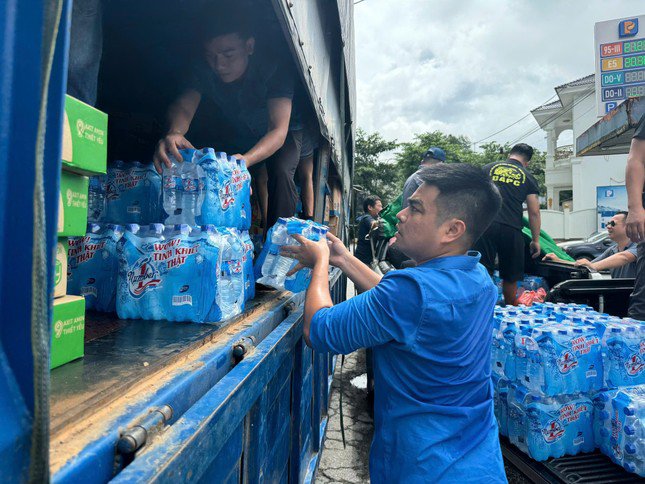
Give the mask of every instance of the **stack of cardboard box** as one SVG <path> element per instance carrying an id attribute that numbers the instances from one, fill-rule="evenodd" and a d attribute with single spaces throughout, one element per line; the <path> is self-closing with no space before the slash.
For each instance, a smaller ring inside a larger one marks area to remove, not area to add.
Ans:
<path id="1" fill-rule="evenodd" d="M 51 369 L 83 356 L 84 352 L 85 302 L 82 296 L 66 295 L 68 236 L 85 236 L 87 223 L 89 175 L 106 173 L 107 145 L 107 115 L 86 104 L 66 95 L 62 148 L 62 168 L 60 186 L 58 226 L 58 241 L 56 253 L 56 263 L 51 342 Z"/>

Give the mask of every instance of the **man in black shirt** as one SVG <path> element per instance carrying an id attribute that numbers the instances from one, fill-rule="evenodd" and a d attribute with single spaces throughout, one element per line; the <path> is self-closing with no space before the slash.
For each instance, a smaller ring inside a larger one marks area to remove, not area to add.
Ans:
<path id="1" fill-rule="evenodd" d="M 248 168 L 264 162 L 268 175 L 268 205 L 267 226 L 271 226 L 280 217 L 289 217 L 295 214 L 298 196 L 293 178 L 299 161 L 302 137 L 302 125 L 293 102 L 297 77 L 288 59 L 272 55 L 268 51 L 256 56 L 256 45 L 245 15 L 240 11 L 212 12 L 205 11 L 201 35 L 203 54 L 193 67 L 191 75 L 181 95 L 168 109 L 168 133 L 158 144 L 153 161 L 160 172 L 162 164 L 170 166 L 170 155 L 180 160 L 179 149 L 193 147 L 185 137 L 201 102 L 205 100 L 215 107 L 219 120 L 216 128 L 209 127 L 208 145 L 245 160 Z"/>
<path id="2" fill-rule="evenodd" d="M 497 255 L 500 275 L 503 282 L 503 293 L 506 304 L 516 304 L 516 282 L 522 279 L 524 274 L 524 241 L 522 231 L 523 203 L 526 201 L 532 237 L 530 248 L 533 258 L 540 256 L 539 236 L 541 223 L 538 198 L 539 186 L 527 168 L 533 154 L 533 147 L 523 143 L 514 146 L 510 152 L 508 160 L 488 164 L 483 169 L 496 185 L 502 197 L 502 207 L 494 221 L 475 245 L 475 249 L 482 254 L 481 262 L 492 275 Z"/>
<path id="3" fill-rule="evenodd" d="M 357 243 L 354 255 L 362 262 L 369 266 L 372 261 L 373 256 L 370 241 L 365 239 L 365 238 L 369 233 L 373 224 L 376 220 L 382 208 L 382 203 L 380 198 L 376 196 L 370 195 L 364 199 L 363 204 L 364 214 L 358 218 L 358 226 Z"/>
<path id="4" fill-rule="evenodd" d="M 644 192 L 645 184 L 645 116 L 643 116 L 637 126 L 632 140 L 627 162 L 625 179 L 628 196 L 628 207 L 629 211 L 626 222 L 627 226 L 627 235 L 633 242 L 638 243 L 637 252 L 636 275 L 634 288 L 631 295 L 628 316 L 640 320 L 645 320 L 645 196 Z"/>

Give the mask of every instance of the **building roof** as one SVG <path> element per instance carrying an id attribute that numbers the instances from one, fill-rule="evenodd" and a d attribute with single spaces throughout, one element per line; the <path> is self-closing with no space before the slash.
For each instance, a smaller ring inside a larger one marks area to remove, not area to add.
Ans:
<path id="1" fill-rule="evenodd" d="M 556 91 L 563 88 L 573 87 L 577 87 L 581 86 L 594 84 L 595 80 L 595 74 L 592 74 L 585 76 L 576 80 L 566 83 L 556 87 L 555 88 Z"/>
<path id="2" fill-rule="evenodd" d="M 531 111 L 532 112 L 536 112 L 549 110 L 554 109 L 558 109 L 562 107 L 562 104 L 560 100 L 557 100 L 550 102 L 536 108 Z"/>
<path id="3" fill-rule="evenodd" d="M 559 97 L 560 95 L 560 90 L 572 87 L 588 86 L 594 85 L 595 81 L 595 74 L 591 74 L 575 80 L 561 85 L 554 88 Z M 530 111 L 533 113 L 537 113 L 554 109 L 559 109 L 563 107 L 562 101 L 558 98 L 557 100 L 544 104 Z"/>

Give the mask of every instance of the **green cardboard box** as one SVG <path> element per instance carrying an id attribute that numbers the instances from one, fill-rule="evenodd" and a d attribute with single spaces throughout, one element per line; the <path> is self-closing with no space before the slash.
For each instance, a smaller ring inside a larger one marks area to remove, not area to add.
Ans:
<path id="1" fill-rule="evenodd" d="M 64 169 L 81 174 L 89 175 L 106 173 L 108 115 L 72 97 L 67 94 L 65 102 L 65 110 L 63 128 L 62 157 Z"/>
<path id="2" fill-rule="evenodd" d="M 50 367 L 52 369 L 83 356 L 84 350 L 85 308 L 85 302 L 83 297 L 66 295 L 60 298 L 54 299 L 53 308 L 53 315 L 51 337 L 51 344 Z"/>
<path id="3" fill-rule="evenodd" d="M 63 297 L 66 293 L 67 279 L 67 264 L 68 242 L 67 238 L 63 237 L 59 237 L 57 242 L 56 251 L 55 275 L 54 298 Z"/>
<path id="4" fill-rule="evenodd" d="M 58 236 L 81 236 L 86 235 L 88 203 L 88 187 L 89 181 L 88 177 L 62 171 L 61 175 L 59 205 L 58 226 Z"/>

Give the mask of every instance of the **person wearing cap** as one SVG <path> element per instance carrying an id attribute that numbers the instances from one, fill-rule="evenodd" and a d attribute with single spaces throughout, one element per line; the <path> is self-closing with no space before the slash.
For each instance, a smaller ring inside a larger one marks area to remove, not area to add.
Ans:
<path id="1" fill-rule="evenodd" d="M 408 177 L 404 185 L 402 196 L 402 204 L 401 208 L 404 209 L 408 207 L 410 196 L 418 189 L 422 182 L 419 176 L 419 170 L 425 167 L 434 165 L 435 164 L 445 162 L 446 158 L 446 154 L 444 150 L 438 147 L 431 147 L 425 152 L 417 171 Z"/>
<path id="2" fill-rule="evenodd" d="M 524 143 L 519 143 L 512 148 L 507 160 L 489 163 L 483 167 L 484 171 L 496 185 L 502 196 L 502 207 L 491 225 L 475 244 L 474 249 L 481 253 L 481 262 L 492 276 L 495 266 L 495 260 L 498 259 L 499 273 L 503 282 L 502 286 L 505 304 L 516 305 L 516 283 L 524 277 L 524 238 L 522 233 L 523 221 L 523 204 L 526 203 L 532 239 L 530 246 L 530 251 L 533 258 L 537 258 L 541 253 L 539 240 L 541 223 L 539 200 L 539 187 L 537 182 L 528 170 L 528 166 L 534 151 L 532 147 Z"/>

